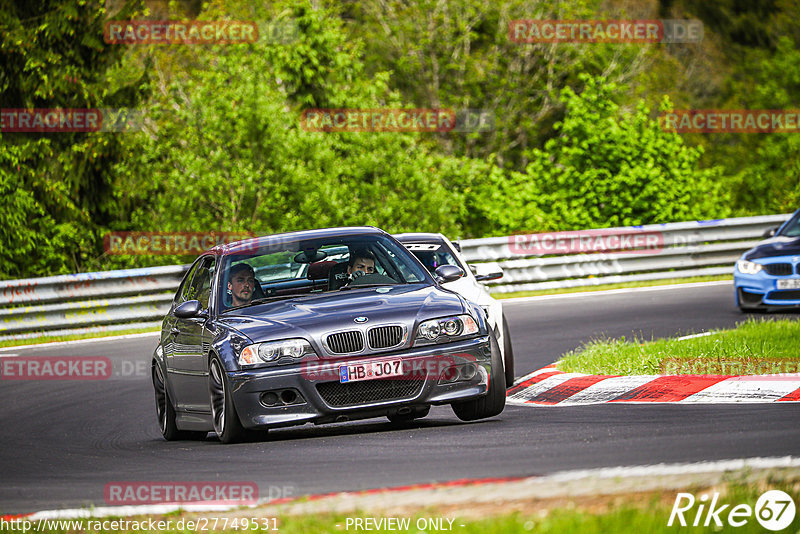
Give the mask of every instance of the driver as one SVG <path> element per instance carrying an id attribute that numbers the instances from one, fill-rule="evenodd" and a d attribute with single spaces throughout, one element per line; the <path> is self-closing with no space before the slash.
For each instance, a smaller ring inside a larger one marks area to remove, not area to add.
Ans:
<path id="1" fill-rule="evenodd" d="M 250 304 L 254 291 L 256 282 L 253 268 L 249 265 L 245 263 L 240 263 L 231 267 L 229 281 L 227 286 L 232 298 L 232 302 L 231 307 L 242 306 Z"/>
<path id="2" fill-rule="evenodd" d="M 347 272 L 349 280 L 352 281 L 362 276 L 375 273 L 375 267 L 376 259 L 373 253 L 367 250 L 362 249 L 360 250 L 355 250 L 350 257 Z"/>

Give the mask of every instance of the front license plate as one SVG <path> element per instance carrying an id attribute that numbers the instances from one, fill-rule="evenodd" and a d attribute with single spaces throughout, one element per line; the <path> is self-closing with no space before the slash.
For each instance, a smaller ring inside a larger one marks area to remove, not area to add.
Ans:
<path id="1" fill-rule="evenodd" d="M 367 362 L 355 364 L 343 365 L 339 367 L 340 383 L 377 379 L 402 375 L 402 360 L 389 360 L 378 362 Z"/>
<path id="2" fill-rule="evenodd" d="M 781 290 L 784 289 L 800 289 L 800 279 L 785 279 L 777 281 L 777 289 Z"/>

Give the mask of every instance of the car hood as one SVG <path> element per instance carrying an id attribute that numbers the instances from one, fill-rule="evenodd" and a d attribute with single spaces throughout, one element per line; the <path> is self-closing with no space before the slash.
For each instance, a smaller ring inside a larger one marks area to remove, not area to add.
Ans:
<path id="1" fill-rule="evenodd" d="M 744 256 L 746 260 L 750 260 L 767 257 L 793 255 L 800 255 L 800 237 L 774 236 L 756 246 L 748 251 Z"/>
<path id="2" fill-rule="evenodd" d="M 389 323 L 402 323 L 410 328 L 422 319 L 465 313 L 465 306 L 457 295 L 433 286 L 423 286 L 412 284 L 374 288 L 356 289 L 265 303 L 241 310 L 234 314 L 225 314 L 219 317 L 218 322 L 243 334 L 253 341 L 294 337 L 319 338 L 326 333 Z M 364 323 L 355 323 L 355 317 L 365 317 L 369 320 Z"/>

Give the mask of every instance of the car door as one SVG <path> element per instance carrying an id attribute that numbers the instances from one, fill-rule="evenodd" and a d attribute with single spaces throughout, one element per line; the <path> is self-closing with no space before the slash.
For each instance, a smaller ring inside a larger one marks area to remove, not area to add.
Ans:
<path id="1" fill-rule="evenodd" d="M 179 410 L 194 412 L 210 412 L 208 388 L 208 377 L 207 354 L 210 341 L 206 328 L 209 318 L 209 304 L 216 263 L 213 255 L 201 258 L 193 275 L 189 287 L 184 296 L 186 300 L 198 300 L 205 313 L 200 316 L 188 318 L 175 318 L 172 363 L 172 382 L 176 397 L 176 403 Z"/>
<path id="2" fill-rule="evenodd" d="M 178 331 L 177 326 L 177 318 L 173 313 L 175 308 L 187 300 L 187 296 L 191 286 L 192 278 L 200 262 L 195 262 L 189 269 L 185 275 L 177 291 L 172 303 L 170 311 L 165 317 L 162 323 L 161 342 L 162 349 L 166 364 L 166 369 L 169 379 L 171 394 L 174 395 L 172 375 L 174 355 L 175 336 Z"/>

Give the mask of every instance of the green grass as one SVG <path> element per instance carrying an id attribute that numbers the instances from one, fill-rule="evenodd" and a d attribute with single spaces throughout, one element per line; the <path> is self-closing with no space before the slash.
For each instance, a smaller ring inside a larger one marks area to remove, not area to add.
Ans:
<path id="1" fill-rule="evenodd" d="M 43 344 L 62 341 L 68 341 L 86 339 L 90 339 L 114 336 L 152 332 L 158 332 L 158 329 L 146 328 L 132 329 L 78 334 L 59 336 L 53 336 L 13 340 L 4 340 L 0 341 L 0 347 L 10 347 L 35 344 Z"/>
<path id="2" fill-rule="evenodd" d="M 798 342 L 800 338 L 800 321 L 787 319 L 759 320 L 751 318 L 734 329 L 716 331 L 710 335 L 683 340 L 674 338 L 646 341 L 635 339 L 593 340 L 577 350 L 564 355 L 556 364 L 561 371 L 593 374 L 627 375 L 642 374 L 766 374 L 784 372 L 799 372 L 800 353 Z"/>
<path id="3" fill-rule="evenodd" d="M 728 275 L 718 275 L 716 276 L 704 276 L 642 281 L 623 283 L 606 284 L 600 285 L 569 288 L 549 289 L 530 291 L 524 291 L 509 293 L 492 293 L 493 298 L 503 299 L 556 294 L 601 291 L 613 289 L 617 289 L 681 284 L 714 281 L 732 280 L 732 276 Z"/>
<path id="4" fill-rule="evenodd" d="M 766 532 L 752 515 L 744 526 L 734 527 L 727 523 L 728 514 L 734 505 L 745 504 L 754 509 L 757 499 L 764 491 L 778 489 L 788 493 L 796 503 L 800 501 L 800 481 L 794 478 L 781 480 L 762 479 L 756 482 L 729 482 L 709 488 L 690 488 L 679 490 L 696 495 L 696 505 L 683 515 L 689 525 L 681 529 L 675 522 L 672 527 L 667 526 L 678 491 L 661 490 L 642 493 L 603 496 L 565 497 L 552 501 L 533 500 L 517 503 L 515 512 L 504 511 L 503 506 L 495 505 L 494 512 L 487 513 L 479 519 L 464 518 L 477 515 L 473 509 L 462 515 L 458 509 L 428 508 L 410 516 L 402 513 L 386 513 L 379 510 L 348 513 L 289 516 L 277 514 L 277 529 L 255 529 L 232 528 L 212 530 L 209 522 L 206 532 L 223 532 L 234 533 L 249 532 L 290 534 L 364 532 L 354 528 L 353 523 L 347 528 L 347 519 L 362 518 L 410 517 L 411 528 L 404 530 L 376 529 L 371 532 L 418 532 L 416 523 L 419 518 L 436 519 L 453 520 L 451 533 L 460 534 L 514 534 L 528 532 L 563 534 L 649 533 L 666 532 L 705 531 L 745 533 Z M 97 519 L 82 519 L 72 523 L 71 528 L 52 522 L 44 524 L 38 531 L 56 534 L 110 534 L 124 532 L 149 532 L 145 529 L 91 528 Z M 718 506 L 730 505 L 719 515 L 723 528 L 703 527 L 704 514 L 698 527 L 691 526 L 703 493 L 710 496 L 719 491 Z M 153 521 L 171 521 L 170 528 L 155 530 L 160 534 L 196 533 L 204 530 L 185 528 L 186 520 L 197 520 L 195 515 L 168 514 L 163 516 L 153 517 Z M 246 513 L 251 517 L 271 517 L 258 510 L 244 512 L 205 514 L 207 518 L 217 517 L 218 525 L 222 526 L 223 518 L 227 516 L 230 524 L 234 519 L 230 516 Z M 800 525 L 800 513 L 792 524 L 781 532 L 795 533 Z M 12 529 L 5 525 L 0 527 L 0 533 L 18 534 L 22 529 Z M 147 517 L 123 518 L 129 521 L 141 521 Z M 179 530 L 176 523 L 182 519 L 184 528 Z M 111 521 L 113 518 L 103 518 L 99 521 Z M 421 532 L 437 532 L 431 529 Z"/>

